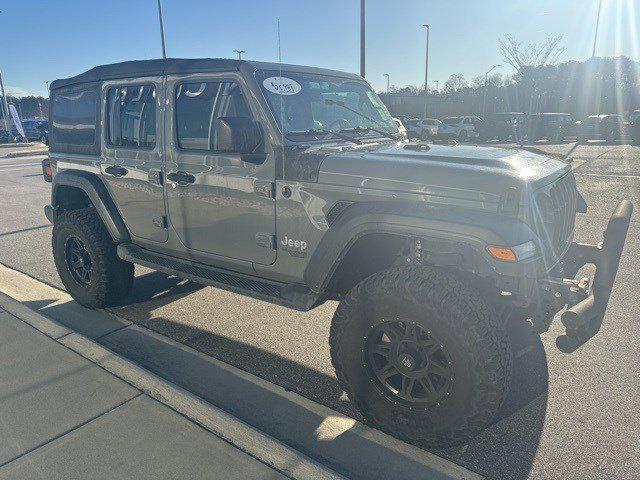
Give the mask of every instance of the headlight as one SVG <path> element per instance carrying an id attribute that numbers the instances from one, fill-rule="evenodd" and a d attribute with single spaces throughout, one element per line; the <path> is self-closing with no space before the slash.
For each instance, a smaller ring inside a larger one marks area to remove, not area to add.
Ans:
<path id="1" fill-rule="evenodd" d="M 518 261 L 525 260 L 532 257 L 536 256 L 536 244 L 532 241 L 528 241 L 528 242 L 512 247 L 511 248 L 517 256 Z"/>
<path id="2" fill-rule="evenodd" d="M 487 252 L 493 257 L 498 260 L 506 262 L 513 262 L 522 261 L 530 258 L 536 255 L 536 247 L 533 241 L 530 241 L 525 243 L 511 247 L 501 246 L 491 246 L 487 247 Z"/>

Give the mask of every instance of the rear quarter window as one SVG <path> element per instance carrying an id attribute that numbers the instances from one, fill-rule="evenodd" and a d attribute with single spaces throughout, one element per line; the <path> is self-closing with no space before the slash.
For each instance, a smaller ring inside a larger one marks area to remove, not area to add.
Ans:
<path id="1" fill-rule="evenodd" d="M 100 92 L 98 83 L 61 89 L 51 93 L 51 130 L 50 147 L 52 152 L 87 154 L 100 155 L 99 136 L 97 130 L 97 120 L 99 116 L 99 104 Z"/>

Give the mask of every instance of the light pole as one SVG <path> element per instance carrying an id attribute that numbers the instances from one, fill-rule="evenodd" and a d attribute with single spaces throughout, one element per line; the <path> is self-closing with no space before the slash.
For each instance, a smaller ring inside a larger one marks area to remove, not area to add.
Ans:
<path id="1" fill-rule="evenodd" d="M 599 26 L 602 8 L 603 2 L 603 0 L 600 0 L 599 3 L 596 25 L 593 46 L 592 55 L 591 59 L 595 57 L 597 41 Z"/>
<path id="2" fill-rule="evenodd" d="M 439 93 L 439 80 L 435 80 L 436 86 L 436 93 Z"/>
<path id="3" fill-rule="evenodd" d="M 9 119 L 9 113 L 8 104 L 4 88 L 3 80 L 1 70 L 0 73 L 0 91 L 2 95 L 3 99 L 3 103 L 2 103 L 4 118 L 5 129 L 10 132 Z"/>
<path id="4" fill-rule="evenodd" d="M 163 59 L 167 59 L 166 52 L 165 39 L 163 21 L 163 16 L 162 11 L 161 0 L 157 0 L 157 1 L 159 20 L 161 39 L 163 58 Z"/>
<path id="5" fill-rule="evenodd" d="M 486 96 L 487 92 L 488 76 L 494 69 L 501 67 L 501 64 L 496 64 L 498 65 L 494 65 L 491 69 L 487 71 L 485 75 L 484 90 L 483 99 L 482 114 L 483 118 L 485 116 L 486 106 Z"/>
<path id="6" fill-rule="evenodd" d="M 429 52 L 429 41 L 430 25 L 426 24 L 421 25 L 426 28 L 426 45 L 425 68 L 425 109 L 424 114 L 425 112 L 425 118 L 429 117 L 428 116 L 428 74 Z"/>
<path id="7" fill-rule="evenodd" d="M 382 75 L 386 77 L 386 93 L 389 94 L 389 85 L 390 77 L 388 73 L 386 73 Z"/>
<path id="8" fill-rule="evenodd" d="M 5 94 L 2 76 L 1 70 L 0 72 L 0 88 L 2 96 L 2 107 L 4 119 L 5 129 L 10 132 L 9 123 L 9 115 L 7 99 Z M 2 13 L 1 9 L 0 13 Z"/>
<path id="9" fill-rule="evenodd" d="M 238 55 L 238 60 L 242 60 L 242 55 L 247 52 L 243 50 L 239 50 L 235 49 L 233 51 L 237 53 Z"/>
<path id="10" fill-rule="evenodd" d="M 365 78 L 365 0 L 361 0 L 360 23 L 360 73 L 361 77 Z"/>

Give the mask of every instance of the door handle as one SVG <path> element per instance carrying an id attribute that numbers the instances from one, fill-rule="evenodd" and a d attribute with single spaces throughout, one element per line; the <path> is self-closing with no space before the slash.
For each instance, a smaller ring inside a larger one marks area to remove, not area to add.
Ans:
<path id="1" fill-rule="evenodd" d="M 120 177 L 125 176 L 128 172 L 128 170 L 121 166 L 113 165 L 106 168 L 105 169 L 105 173 L 112 175 L 116 177 Z"/>
<path id="2" fill-rule="evenodd" d="M 195 181 L 195 176 L 186 172 L 182 171 L 170 172 L 172 173 L 167 174 L 167 179 L 180 185 L 184 185 L 193 184 Z"/>

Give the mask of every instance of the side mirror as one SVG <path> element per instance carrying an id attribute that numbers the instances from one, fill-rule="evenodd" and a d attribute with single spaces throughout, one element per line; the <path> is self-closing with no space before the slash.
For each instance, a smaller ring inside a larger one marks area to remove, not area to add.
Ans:
<path id="1" fill-rule="evenodd" d="M 241 155 L 243 161 L 253 163 L 261 163 L 266 159 L 263 142 L 264 135 L 260 124 L 247 117 L 223 117 L 216 120 L 215 125 L 215 143 L 212 147 L 217 152 L 235 154 Z"/>

